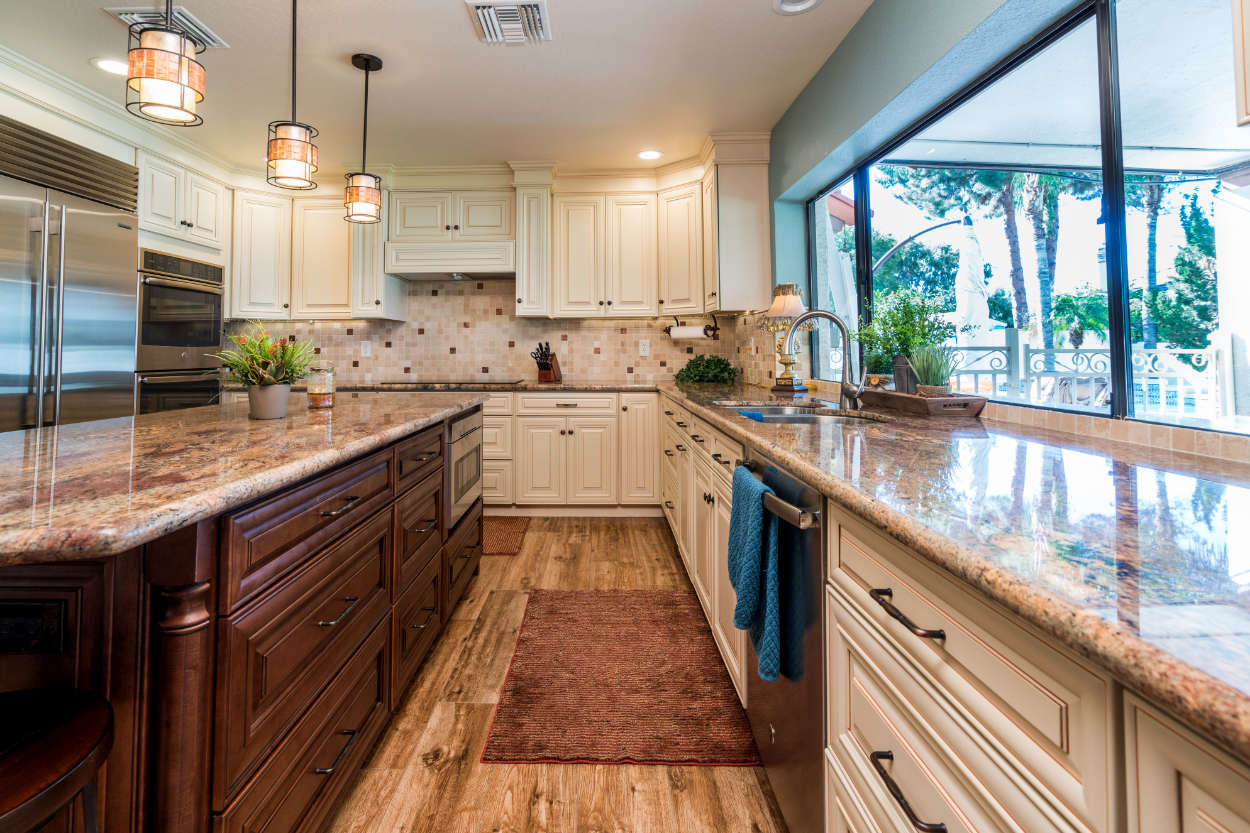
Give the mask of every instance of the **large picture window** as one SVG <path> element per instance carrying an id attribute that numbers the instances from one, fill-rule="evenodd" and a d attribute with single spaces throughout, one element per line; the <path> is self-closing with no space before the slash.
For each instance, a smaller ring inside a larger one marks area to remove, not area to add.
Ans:
<path id="1" fill-rule="evenodd" d="M 918 310 L 931 316 L 955 361 L 952 387 L 1007 402 L 1250 432 L 1250 129 L 1236 126 L 1230 0 L 1202 0 L 1180 5 L 1151 0 L 1097 0 L 1065 22 L 862 167 L 856 176 L 867 185 L 865 221 L 831 230 L 830 198 L 855 199 L 848 180 L 813 201 L 812 304 L 838 312 L 855 331 L 861 309 L 882 320 Z M 891 373 L 891 351 L 867 349 L 863 358 L 867 372 Z M 838 378 L 816 336 L 813 375 L 822 379 Z M 1115 66 L 1096 35 L 1100 21 L 1113 32 L 1119 56 Z M 856 265 L 856 247 L 870 251 L 849 278 L 829 264 Z M 837 288 L 860 291 L 853 301 L 838 296 Z"/>

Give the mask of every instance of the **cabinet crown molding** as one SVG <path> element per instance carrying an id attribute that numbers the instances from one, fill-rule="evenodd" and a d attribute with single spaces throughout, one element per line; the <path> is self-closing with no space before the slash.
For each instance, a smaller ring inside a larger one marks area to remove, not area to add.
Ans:
<path id="1" fill-rule="evenodd" d="M 768 164 L 770 157 L 771 131 L 760 131 L 756 132 L 726 132 L 709 134 L 700 152 L 700 158 L 705 166 L 713 164 Z"/>

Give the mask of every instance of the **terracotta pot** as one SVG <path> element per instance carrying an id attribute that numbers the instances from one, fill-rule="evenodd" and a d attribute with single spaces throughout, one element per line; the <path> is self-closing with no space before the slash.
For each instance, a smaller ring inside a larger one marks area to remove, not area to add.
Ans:
<path id="1" fill-rule="evenodd" d="M 278 419 L 286 417 L 290 388 L 289 384 L 251 386 L 247 388 L 249 403 L 249 417 L 253 419 Z"/>
<path id="2" fill-rule="evenodd" d="M 916 384 L 916 393 L 923 397 L 937 397 L 950 395 L 950 384 L 937 386 Z"/>

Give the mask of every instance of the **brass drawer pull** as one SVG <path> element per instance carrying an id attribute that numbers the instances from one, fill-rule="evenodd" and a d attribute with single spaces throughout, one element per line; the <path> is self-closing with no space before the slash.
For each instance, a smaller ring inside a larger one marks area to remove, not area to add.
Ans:
<path id="1" fill-rule="evenodd" d="M 319 514 L 323 517 L 333 518 L 338 517 L 346 513 L 362 500 L 362 496 L 349 496 L 345 498 L 345 502 L 343 506 L 336 510 L 330 511 L 323 511 Z"/>
<path id="2" fill-rule="evenodd" d="M 428 462 L 438 456 L 439 456 L 438 452 L 428 452 L 417 457 L 405 458 L 405 462 L 416 463 L 414 464 L 421 465 Z"/>
<path id="3" fill-rule="evenodd" d="M 331 766 L 327 768 L 315 768 L 314 773 L 318 775 L 330 775 L 336 770 L 353 744 L 356 737 L 356 730 L 350 729 L 344 730 L 339 734 L 348 736 L 348 741 L 343 747 Z"/>
<path id="4" fill-rule="evenodd" d="M 943 629 L 928 629 L 920 627 L 913 622 L 896 607 L 892 603 L 892 588 L 879 588 L 869 590 L 870 597 L 880 605 L 888 615 L 902 624 L 912 633 L 919 638 L 936 639 L 945 639 L 946 635 Z"/>
<path id="5" fill-rule="evenodd" d="M 885 751 L 875 751 L 870 754 L 871 763 L 887 789 L 907 818 L 914 829 L 923 833 L 946 833 L 948 827 L 943 823 L 924 822 L 917 817 L 897 784 L 879 761 L 884 760 L 894 760 L 892 751 Z"/>
<path id="6" fill-rule="evenodd" d="M 678 420 L 675 424 L 679 427 L 683 428 L 687 427 L 685 422 Z"/>
<path id="7" fill-rule="evenodd" d="M 332 627 L 337 625 L 352 612 L 359 602 L 361 598 L 354 596 L 346 596 L 343 600 L 349 603 L 339 616 L 331 620 L 319 620 L 316 624 L 320 627 Z"/>
<path id="8" fill-rule="evenodd" d="M 686 452 L 686 449 L 684 446 L 680 444 L 676 444 L 675 447 L 678 451 Z"/>
<path id="9" fill-rule="evenodd" d="M 578 403 L 571 403 L 557 402 L 555 407 L 562 408 L 574 408 L 578 407 Z"/>
<path id="10" fill-rule="evenodd" d="M 695 434 L 691 434 L 690 437 L 691 439 L 700 444 L 702 444 L 706 441 L 699 435 Z"/>
<path id="11" fill-rule="evenodd" d="M 410 624 L 410 628 L 418 630 L 425 629 L 430 623 L 435 613 L 436 607 L 423 607 L 422 610 L 429 613 L 428 614 L 425 621 L 419 624 L 414 623 Z"/>
<path id="12" fill-rule="evenodd" d="M 437 519 L 420 520 L 418 523 L 425 525 L 417 528 L 405 528 L 405 533 L 417 535 L 426 533 L 435 528 L 437 524 Z"/>

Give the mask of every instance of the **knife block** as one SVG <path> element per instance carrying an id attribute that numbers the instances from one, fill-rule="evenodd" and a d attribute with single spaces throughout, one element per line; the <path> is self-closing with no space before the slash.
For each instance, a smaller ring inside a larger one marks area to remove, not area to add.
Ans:
<path id="1" fill-rule="evenodd" d="M 553 353 L 550 358 L 550 370 L 544 370 L 540 369 L 538 372 L 538 381 L 544 383 L 558 383 L 562 381 L 562 377 L 557 357 Z"/>

